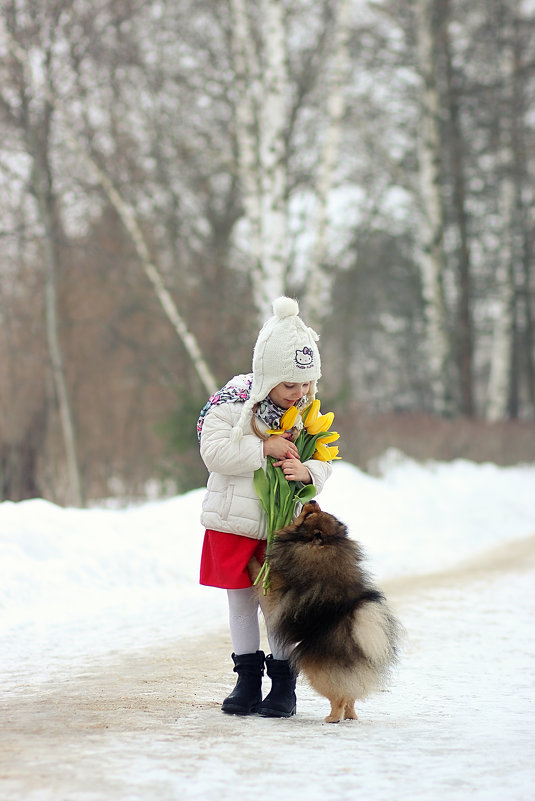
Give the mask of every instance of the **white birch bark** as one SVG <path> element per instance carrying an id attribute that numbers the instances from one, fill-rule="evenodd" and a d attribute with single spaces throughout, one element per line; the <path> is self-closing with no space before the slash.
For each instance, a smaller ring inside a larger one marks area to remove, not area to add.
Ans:
<path id="1" fill-rule="evenodd" d="M 264 44 L 263 96 L 260 131 L 260 164 L 262 180 L 262 237 L 263 267 L 265 278 L 263 298 L 259 299 L 262 305 L 268 304 L 269 315 L 272 300 L 284 292 L 287 270 L 287 173 L 285 133 L 288 121 L 288 108 L 289 84 L 283 0 L 262 0 L 261 6 L 263 22 Z"/>
<path id="2" fill-rule="evenodd" d="M 450 411 L 450 398 L 451 390 L 449 373 L 450 348 L 443 283 L 444 263 L 443 240 L 444 217 L 440 181 L 440 152 L 439 97 L 434 74 L 436 58 L 436 51 L 432 20 L 433 0 L 420 0 L 416 3 L 417 47 L 419 72 L 421 80 L 421 106 L 418 145 L 419 179 L 421 211 L 421 245 L 419 260 L 425 310 L 427 333 L 428 356 L 434 412 L 444 415 Z"/>
<path id="3" fill-rule="evenodd" d="M 333 187 L 340 146 L 343 121 L 346 109 L 346 96 L 345 89 L 350 71 L 350 62 L 349 41 L 352 4 L 352 0 L 340 0 L 337 6 L 335 26 L 333 36 L 333 61 L 327 93 L 327 118 L 322 151 L 316 179 L 316 204 L 315 237 L 306 284 L 305 306 L 308 320 L 313 327 L 320 328 L 324 314 L 324 310 L 328 308 L 334 277 L 334 271 L 328 269 L 325 264 L 328 242 L 328 204 L 331 191 Z"/>
<path id="4" fill-rule="evenodd" d="M 120 217 L 131 238 L 143 269 L 166 315 L 183 344 L 206 391 L 212 395 L 217 389 L 218 385 L 204 358 L 195 336 L 188 328 L 165 284 L 163 277 L 150 255 L 150 251 L 134 210 L 118 191 L 107 174 L 102 170 L 80 142 L 76 134 L 68 123 L 68 117 L 58 97 L 51 91 L 50 87 L 40 87 L 33 75 L 31 66 L 25 54 L 16 41 L 9 37 L 8 42 L 11 51 L 27 73 L 29 82 L 35 92 L 43 92 L 50 103 L 62 115 L 62 127 L 68 142 L 97 177 L 102 188 Z"/>
<path id="5" fill-rule="evenodd" d="M 32 85 L 31 71 L 23 58 L 20 65 L 24 76 L 20 92 L 23 108 L 26 101 L 26 114 L 24 134 L 28 151 L 32 161 L 32 173 L 31 186 L 36 199 L 38 216 L 43 228 L 44 278 L 44 305 L 46 337 L 52 380 L 57 402 L 66 461 L 68 495 L 67 502 L 78 507 L 84 506 L 83 486 L 78 456 L 75 426 L 69 394 L 59 333 L 57 294 L 57 278 L 59 270 L 58 238 L 59 230 L 56 202 L 50 175 L 49 144 L 50 120 L 46 119 L 51 110 L 46 102 L 41 121 L 41 138 L 31 119 L 28 99 L 30 85 L 34 96 L 39 96 Z M 47 91 L 50 92 L 50 83 L 46 82 Z"/>
<path id="6" fill-rule="evenodd" d="M 217 390 L 218 385 L 204 358 L 195 336 L 188 328 L 164 282 L 163 276 L 151 257 L 149 249 L 133 208 L 125 200 L 117 190 L 107 174 L 86 153 L 79 150 L 97 177 L 108 198 L 117 212 L 130 236 L 143 269 L 166 315 L 181 340 L 196 371 L 204 387 L 209 394 L 213 394 Z M 78 147 L 78 141 L 74 139 L 72 145 Z"/>
<path id="7" fill-rule="evenodd" d="M 516 196 L 513 175 L 513 151 L 512 120 L 511 115 L 501 115 L 500 146 L 500 165 L 503 175 L 500 183 L 499 198 L 500 217 L 503 227 L 500 249 L 500 261 L 496 276 L 496 291 L 497 303 L 490 357 L 490 370 L 487 391 L 486 416 L 489 421 L 497 421 L 507 417 L 511 378 L 513 347 L 514 309 L 514 221 Z M 509 39 L 500 50 L 501 57 L 498 61 L 501 81 L 504 87 L 508 109 L 513 109 L 514 51 Z"/>
<path id="8" fill-rule="evenodd" d="M 79 463 L 75 429 L 66 378 L 62 350 L 59 337 L 57 303 L 57 285 L 58 263 L 55 243 L 56 239 L 51 208 L 51 196 L 48 189 L 44 167 L 38 153 L 33 151 L 34 177 L 33 184 L 38 206 L 39 216 L 44 229 L 43 246 L 44 253 L 45 275 L 44 291 L 46 336 L 54 389 L 56 394 L 66 459 L 67 477 L 69 492 L 68 503 L 78 507 L 84 506 L 84 495 Z"/>
<path id="9" fill-rule="evenodd" d="M 254 42 L 248 11 L 247 0 L 230 0 L 232 47 L 232 55 L 235 77 L 236 95 L 234 107 L 238 156 L 238 170 L 240 181 L 242 201 L 249 228 L 249 249 L 251 260 L 251 281 L 255 302 L 262 298 L 264 287 L 262 232 L 262 189 L 260 177 L 259 137 L 259 106 L 261 102 L 260 71 L 258 56 L 253 46 Z"/>
<path id="10" fill-rule="evenodd" d="M 238 165 L 244 209 L 250 232 L 251 280 L 255 304 L 261 321 L 271 315 L 271 306 L 273 299 L 284 293 L 287 267 L 287 198 L 285 129 L 287 124 L 288 80 L 285 33 L 284 6 L 281 0 L 262 0 L 262 69 L 259 56 L 255 51 L 247 0 L 229 0 L 232 19 L 232 49 L 237 91 L 235 106 L 236 133 L 238 148 Z"/>

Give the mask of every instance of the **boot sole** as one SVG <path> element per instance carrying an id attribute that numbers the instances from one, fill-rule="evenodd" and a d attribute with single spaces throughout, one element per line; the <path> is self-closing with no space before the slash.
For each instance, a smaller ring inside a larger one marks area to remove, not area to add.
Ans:
<path id="1" fill-rule="evenodd" d="M 228 714 L 244 716 L 256 714 L 256 708 L 254 707 L 249 710 L 243 707 L 239 706 L 228 705 L 226 706 L 222 706 L 221 709 L 223 713 Z"/>
<path id="2" fill-rule="evenodd" d="M 292 711 L 288 712 L 282 712 L 274 710 L 266 709 L 260 709 L 256 710 L 256 714 L 263 717 L 280 718 L 288 718 L 296 714 L 296 706 Z"/>

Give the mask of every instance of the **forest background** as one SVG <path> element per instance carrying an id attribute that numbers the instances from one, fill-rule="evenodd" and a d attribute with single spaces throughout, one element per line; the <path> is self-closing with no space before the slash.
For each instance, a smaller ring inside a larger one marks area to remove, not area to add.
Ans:
<path id="1" fill-rule="evenodd" d="M 535 101 L 535 3 L 531 0 L 208 0 L 1 0 L 0 25 L 0 500 L 39 497 L 77 506 L 104 497 L 134 498 L 179 492 L 204 484 L 206 476 L 198 455 L 194 423 L 209 394 L 237 372 L 249 372 L 254 341 L 275 297 L 285 293 L 299 299 L 302 316 L 321 333 L 323 410 L 334 410 L 343 458 L 371 472 L 384 449 L 393 446 L 416 458 L 489 460 L 501 465 L 535 460 Z"/>

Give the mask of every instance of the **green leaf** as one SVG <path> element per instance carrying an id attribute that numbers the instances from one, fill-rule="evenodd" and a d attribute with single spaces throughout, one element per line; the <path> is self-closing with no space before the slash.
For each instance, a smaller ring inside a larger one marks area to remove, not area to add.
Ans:
<path id="1" fill-rule="evenodd" d="M 329 432 L 321 432 L 314 435 L 307 434 L 306 437 L 301 455 L 301 461 L 303 462 L 307 461 L 311 459 L 316 449 L 316 443 L 319 438 L 326 435 Z"/>
<path id="2" fill-rule="evenodd" d="M 316 487 L 312 484 L 302 486 L 299 491 L 296 493 L 295 498 L 299 500 L 303 505 L 315 497 L 316 493 Z"/>
<path id="3" fill-rule="evenodd" d="M 261 567 L 259 572 L 254 582 L 253 586 L 257 586 L 260 582 L 267 570 L 267 561 L 265 560 Z"/>
<path id="4" fill-rule="evenodd" d="M 299 433 L 294 443 L 296 446 L 300 455 L 303 447 L 306 441 L 307 433 L 305 429 L 303 428 Z"/>
<path id="5" fill-rule="evenodd" d="M 302 415 L 303 425 L 305 425 L 309 415 L 312 408 L 313 402 L 311 402 L 305 409 L 303 414 Z"/>
<path id="6" fill-rule="evenodd" d="M 277 481 L 276 468 L 273 467 L 273 459 L 269 456 L 268 461 L 269 496 L 269 510 L 268 515 L 269 527 L 272 533 L 275 529 L 275 522 L 277 503 Z"/>
<path id="7" fill-rule="evenodd" d="M 270 490 L 268 478 L 263 468 L 258 468 L 254 473 L 253 479 L 254 487 L 264 510 L 268 515 L 269 505 L 269 494 Z"/>
<path id="8" fill-rule="evenodd" d="M 281 468 L 275 468 L 274 475 L 275 492 L 273 514 L 273 529 L 275 533 L 282 525 L 282 514 L 289 491 L 288 483 L 283 473 Z"/>
<path id="9" fill-rule="evenodd" d="M 288 483 L 290 490 L 286 499 L 284 507 L 281 513 L 281 527 L 288 525 L 292 522 L 293 512 L 295 505 L 295 499 L 297 483 L 298 482 L 292 481 Z"/>

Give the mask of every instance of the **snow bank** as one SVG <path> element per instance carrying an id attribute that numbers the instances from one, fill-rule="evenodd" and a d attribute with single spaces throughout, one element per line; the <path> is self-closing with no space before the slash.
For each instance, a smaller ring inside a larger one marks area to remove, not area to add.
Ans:
<path id="1" fill-rule="evenodd" d="M 0 563 L 3 571 L 0 586 L 0 667 L 40 678 L 66 659 L 74 662 L 88 654 L 147 643 L 156 638 L 201 632 L 221 623 L 226 619 L 225 592 L 198 586 L 198 568 L 203 531 L 198 520 L 203 488 L 175 498 L 125 508 L 63 509 L 41 499 L 0 504 Z M 494 546 L 535 533 L 535 465 L 503 468 L 466 462 L 419 464 L 391 453 L 384 462 L 380 477 L 369 476 L 348 463 L 336 462 L 333 475 L 319 499 L 323 508 L 335 514 L 348 525 L 351 535 L 360 540 L 368 553 L 370 568 L 379 580 L 440 570 Z"/>

